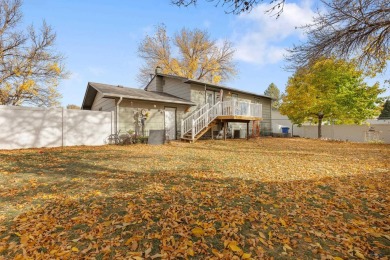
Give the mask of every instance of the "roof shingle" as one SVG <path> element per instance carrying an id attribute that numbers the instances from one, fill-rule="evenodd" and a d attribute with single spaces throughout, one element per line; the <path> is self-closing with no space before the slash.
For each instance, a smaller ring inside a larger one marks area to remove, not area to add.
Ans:
<path id="1" fill-rule="evenodd" d="M 195 103 L 166 93 L 150 91 L 146 91 L 142 89 L 138 89 L 125 87 L 121 86 L 116 86 L 112 85 L 90 82 L 87 84 L 92 87 L 98 91 L 98 92 L 102 93 L 104 97 L 121 97 L 130 99 L 161 102 L 189 105 L 196 105 Z"/>

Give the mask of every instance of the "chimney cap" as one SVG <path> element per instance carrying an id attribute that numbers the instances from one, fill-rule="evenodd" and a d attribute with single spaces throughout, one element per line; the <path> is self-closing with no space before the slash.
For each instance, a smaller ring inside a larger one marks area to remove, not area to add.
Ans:
<path id="1" fill-rule="evenodd" d="M 155 74 L 161 74 L 162 72 L 162 68 L 160 66 L 156 66 L 155 70 Z"/>

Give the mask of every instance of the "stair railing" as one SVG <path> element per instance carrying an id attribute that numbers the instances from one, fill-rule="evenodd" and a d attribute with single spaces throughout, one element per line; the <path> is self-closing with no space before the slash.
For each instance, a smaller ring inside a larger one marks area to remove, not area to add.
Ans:
<path id="1" fill-rule="evenodd" d="M 203 114 L 209 109 L 209 105 L 207 102 L 206 104 L 197 110 L 196 110 L 186 118 L 181 121 L 181 138 L 193 128 L 194 119 L 198 118 Z"/>
<path id="2" fill-rule="evenodd" d="M 194 112 L 188 117 L 182 121 L 181 128 L 181 137 L 182 137 L 191 130 L 191 139 L 194 140 L 196 135 L 204 129 L 217 117 L 221 115 L 251 116 L 260 117 L 262 116 L 262 104 L 255 104 L 247 102 L 240 102 L 233 100 L 228 101 L 218 102 L 214 105 L 210 107 L 208 103 L 199 109 Z"/>
<path id="3" fill-rule="evenodd" d="M 222 102 L 218 102 L 210 108 L 196 119 L 193 119 L 192 138 L 192 140 L 194 140 L 196 135 L 204 129 L 220 114 L 221 114 L 221 108 Z"/>

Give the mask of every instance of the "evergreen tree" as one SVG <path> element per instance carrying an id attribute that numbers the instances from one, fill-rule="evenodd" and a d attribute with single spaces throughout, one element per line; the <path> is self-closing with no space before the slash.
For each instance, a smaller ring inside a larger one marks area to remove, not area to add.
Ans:
<path id="1" fill-rule="evenodd" d="M 277 109 L 280 107 L 281 102 L 281 96 L 280 91 L 277 86 L 273 83 L 271 83 L 266 90 L 265 89 L 264 95 L 272 97 L 274 99 L 272 103 L 272 108 Z"/>
<path id="2" fill-rule="evenodd" d="M 388 98 L 385 103 L 380 115 L 379 115 L 378 119 L 390 119 L 390 101 Z"/>

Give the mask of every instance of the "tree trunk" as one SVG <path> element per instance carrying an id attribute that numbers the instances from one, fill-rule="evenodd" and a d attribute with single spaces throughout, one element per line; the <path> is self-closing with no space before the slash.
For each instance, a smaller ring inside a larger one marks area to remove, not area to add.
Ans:
<path id="1" fill-rule="evenodd" d="M 323 115 L 318 115 L 318 139 L 322 138 L 322 130 L 321 126 L 322 128 L 322 123 Z"/>

